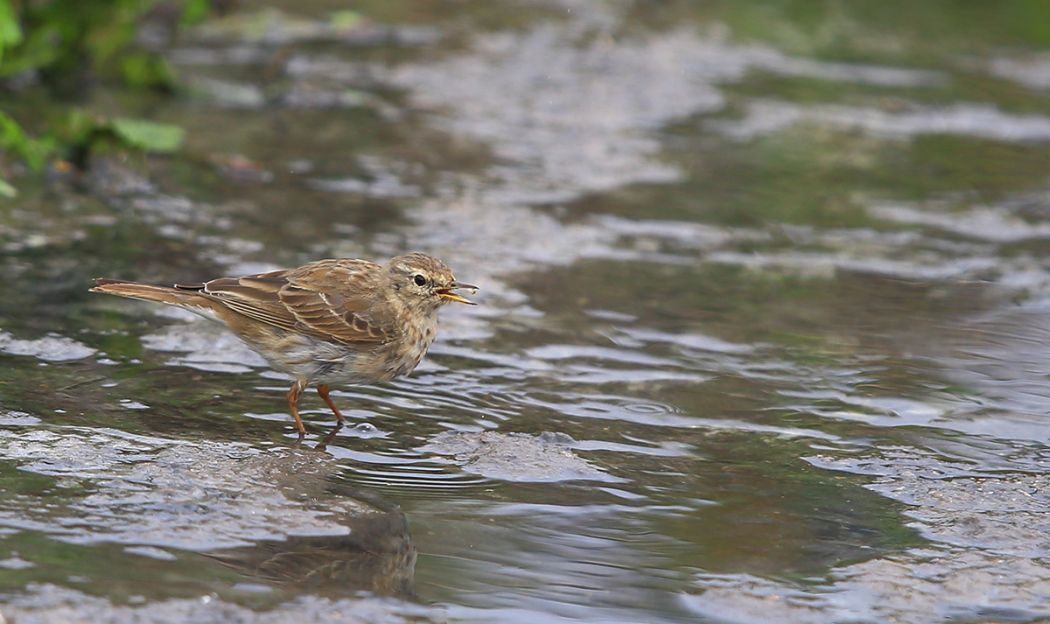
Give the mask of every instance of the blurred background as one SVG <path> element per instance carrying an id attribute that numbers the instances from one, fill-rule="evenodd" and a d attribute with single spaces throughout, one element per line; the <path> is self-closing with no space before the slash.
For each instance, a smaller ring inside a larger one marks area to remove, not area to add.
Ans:
<path id="1" fill-rule="evenodd" d="M 0 585 L 0 614 L 19 622 L 771 622 L 1006 622 L 1049 618 L 1050 354 L 1050 4 L 1037 0 L 978 2 L 451 0 L 0 0 Z M 331 432 L 331 414 L 312 394 L 302 403 L 310 435 L 301 449 L 283 407 L 287 381 L 219 327 L 180 313 L 86 292 L 98 275 L 164 283 L 258 272 L 338 255 L 380 260 L 412 249 L 431 252 L 480 289 L 477 308 L 444 309 L 439 340 L 414 376 L 386 385 L 333 391 L 351 426 Z"/>

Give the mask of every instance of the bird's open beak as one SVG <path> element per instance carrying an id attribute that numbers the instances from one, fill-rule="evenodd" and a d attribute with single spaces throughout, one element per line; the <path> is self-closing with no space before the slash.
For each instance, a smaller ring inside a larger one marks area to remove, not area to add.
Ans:
<path id="1" fill-rule="evenodd" d="M 441 297 L 452 302 L 457 302 L 470 305 L 476 305 L 475 303 L 452 291 L 459 289 L 470 289 L 472 294 L 479 290 L 477 286 L 462 283 L 454 282 L 450 287 L 446 288 L 438 289 L 437 293 Z"/>

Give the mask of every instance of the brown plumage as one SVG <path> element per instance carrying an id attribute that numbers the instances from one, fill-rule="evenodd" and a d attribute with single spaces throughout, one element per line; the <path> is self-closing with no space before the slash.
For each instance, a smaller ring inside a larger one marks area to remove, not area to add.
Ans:
<path id="1" fill-rule="evenodd" d="M 308 385 L 316 382 L 318 394 L 332 410 L 341 425 L 343 417 L 329 396 L 329 383 L 376 383 L 409 373 L 418 365 L 436 335 L 438 308 L 449 302 L 472 303 L 454 291 L 463 288 L 477 290 L 473 285 L 457 283 L 450 269 L 442 261 L 418 252 L 395 257 L 384 265 L 357 259 L 323 259 L 296 268 L 240 277 L 224 277 L 205 282 L 164 287 L 102 278 L 97 279 L 91 291 L 179 306 L 223 323 L 277 369 L 297 378 L 286 398 L 300 436 L 306 434 L 298 409 L 299 396 Z"/>

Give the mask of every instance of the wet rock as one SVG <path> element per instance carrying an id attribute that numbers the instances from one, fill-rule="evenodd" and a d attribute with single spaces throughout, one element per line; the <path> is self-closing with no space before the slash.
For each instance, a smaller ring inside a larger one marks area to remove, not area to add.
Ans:
<path id="1" fill-rule="evenodd" d="M 576 480 L 620 481 L 575 454 L 571 449 L 574 440 L 566 434 L 545 432 L 538 435 L 519 433 L 506 434 L 493 431 L 477 432 L 444 432 L 434 437 L 430 443 L 419 449 L 420 452 L 449 456 L 467 472 L 498 480 L 528 482 L 550 482 Z"/>
<path id="2" fill-rule="evenodd" d="M 949 621 L 1033 621 L 1050 613 L 1050 601 L 1045 590 L 1050 580 L 1050 569 L 1031 560 L 1004 560 L 986 553 L 935 549 L 913 552 L 899 557 L 874 560 L 834 570 L 830 584 L 805 588 L 749 575 L 699 575 L 697 581 L 705 589 L 683 597 L 683 602 L 700 617 L 729 622 L 757 622 L 780 621 L 802 624 L 834 622 L 873 622 L 903 624 Z"/>
<path id="3" fill-rule="evenodd" d="M 1050 507 L 1050 472 L 1050 459 L 1035 454 L 1026 461 L 1025 472 L 1011 472 L 978 463 L 944 462 L 926 452 L 890 448 L 877 457 L 832 460 L 824 457 L 811 458 L 811 462 L 826 468 L 879 476 L 868 488 L 913 507 L 906 514 L 915 520 L 912 525 L 926 537 L 936 542 L 975 549 L 992 554 L 1021 559 L 1038 559 L 1050 556 L 1050 520 L 1046 517 Z M 1015 464 L 1024 459 L 1014 456 Z"/>
<path id="4" fill-rule="evenodd" d="M 107 599 L 48 584 L 30 585 L 28 592 L 7 598 L 1 612 L 2 616 L 20 624 L 69 624 L 75 622 L 91 622 L 97 624 L 170 624 L 178 622 L 193 622 L 197 624 L 282 624 L 288 622 L 311 622 L 319 624 L 393 624 L 408 623 L 421 624 L 444 620 L 439 609 L 418 606 L 373 598 L 343 599 L 336 600 L 307 596 L 282 604 L 270 610 L 252 610 L 207 594 L 198 598 L 160 601 L 141 606 L 116 604 Z"/>
<path id="5" fill-rule="evenodd" d="M 311 501 L 308 495 L 323 492 L 325 476 L 337 469 L 326 455 L 284 450 L 262 451 L 238 444 L 203 443 L 195 444 L 105 430 L 52 430 L 34 429 L 27 432 L 0 431 L 0 460 L 14 463 L 21 470 L 57 478 L 73 479 L 89 487 L 82 496 L 70 498 L 63 506 L 45 513 L 31 497 L 11 501 L 0 512 L 0 525 L 40 531 L 74 543 L 114 542 L 133 545 L 203 551 L 226 547 L 247 546 L 261 539 L 282 539 L 290 530 L 300 535 L 342 535 L 349 529 L 335 520 L 333 514 L 355 515 L 368 510 L 353 499 L 324 497 Z"/>
<path id="6" fill-rule="evenodd" d="M 1031 471 L 1047 462 L 1038 451 L 1029 450 L 1028 471 L 1007 473 L 975 462 L 945 461 L 932 453 L 893 447 L 870 457 L 840 459 L 821 456 L 808 460 L 819 467 L 876 477 L 869 488 L 911 506 L 907 513 L 914 521 L 912 525 L 931 541 L 930 547 L 833 569 L 824 584 L 804 587 L 748 575 L 697 575 L 697 591 L 683 601 L 700 616 L 729 621 L 766 621 L 772 618 L 793 622 L 862 621 L 917 623 L 957 619 L 1029 621 L 1050 614 L 1050 569 L 1044 562 L 1050 547 L 1045 516 L 1050 504 L 1047 494 L 1048 473 Z"/>
<path id="7" fill-rule="evenodd" d="M 388 601 L 350 600 L 345 597 L 361 590 L 392 596 L 411 597 L 416 553 L 401 512 L 353 499 L 354 492 L 329 491 L 329 479 L 338 468 L 329 456 L 314 452 L 287 450 L 260 451 L 241 444 L 187 443 L 108 430 L 71 428 L 59 431 L 37 430 L 24 435 L 0 430 L 0 461 L 16 464 L 20 470 L 56 478 L 78 494 L 57 505 L 44 505 L 34 496 L 9 496 L 0 517 L 0 525 L 45 533 L 58 540 L 81 544 L 108 542 L 128 544 L 124 552 L 165 562 L 174 561 L 179 550 L 204 551 L 199 555 L 269 587 L 312 594 L 265 611 L 249 610 L 208 594 L 198 599 L 157 601 L 142 607 L 122 605 L 53 585 L 31 585 L 17 595 L 6 595 L 0 615 L 24 622 L 282 622 L 286 621 L 399 622 L 411 613 L 414 621 L 428 621 L 430 610 Z M 0 563 L 9 568 L 32 566 L 15 555 Z"/>

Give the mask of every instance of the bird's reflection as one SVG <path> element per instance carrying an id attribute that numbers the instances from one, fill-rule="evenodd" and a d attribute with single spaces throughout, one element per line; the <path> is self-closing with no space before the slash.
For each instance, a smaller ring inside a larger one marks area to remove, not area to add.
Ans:
<path id="1" fill-rule="evenodd" d="M 321 441 L 316 445 L 315 450 L 322 452 L 326 451 L 329 444 L 334 440 L 336 436 L 343 427 L 343 423 L 337 423 Z"/>
<path id="2" fill-rule="evenodd" d="M 376 500 L 371 500 L 359 511 L 330 519 L 348 527 L 348 534 L 335 536 L 292 536 L 282 541 L 263 541 L 250 546 L 211 553 L 207 556 L 257 582 L 262 582 L 278 589 L 337 597 L 360 591 L 412 599 L 416 551 L 409 534 L 405 515 L 398 510 L 377 509 Z M 360 501 L 367 497 L 358 493 L 353 497 Z"/>

